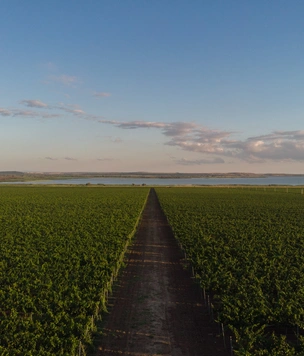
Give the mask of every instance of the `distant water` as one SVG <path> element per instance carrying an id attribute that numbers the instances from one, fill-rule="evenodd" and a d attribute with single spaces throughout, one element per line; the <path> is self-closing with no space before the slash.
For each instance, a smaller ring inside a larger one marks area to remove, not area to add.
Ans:
<path id="1" fill-rule="evenodd" d="M 104 185 L 140 185 L 144 184 L 148 186 L 164 186 L 171 185 L 169 186 L 184 185 L 289 185 L 293 186 L 300 185 L 304 185 L 304 176 L 283 176 L 281 177 L 253 178 L 196 178 L 174 179 L 148 178 L 81 178 L 77 179 L 55 180 L 34 181 L 22 182 L 11 182 L 10 184 L 22 184 L 45 185 L 55 184 L 76 185 L 84 185 L 88 183 Z M 1 184 L 8 184 L 3 182 Z"/>

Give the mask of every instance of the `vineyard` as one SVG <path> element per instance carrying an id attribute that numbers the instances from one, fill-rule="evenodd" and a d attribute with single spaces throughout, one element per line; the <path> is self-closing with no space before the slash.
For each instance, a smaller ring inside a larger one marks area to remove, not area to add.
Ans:
<path id="1" fill-rule="evenodd" d="M 92 341 L 92 335 L 106 308 L 107 297 L 123 260 L 125 251 L 135 231 L 149 192 L 147 187 L 24 187 L 2 186 L 0 192 L 0 355 L 6 356 L 55 355 L 84 355 Z M 210 316 L 217 321 L 221 331 L 232 335 L 233 354 L 240 356 L 304 356 L 304 230 L 304 197 L 302 188 L 258 187 L 232 187 L 168 188 L 158 187 L 156 191 L 162 207 L 172 228 L 201 287 L 203 299 L 210 309 Z"/>
<path id="2" fill-rule="evenodd" d="M 100 315 L 106 308 L 107 295 L 120 266 L 128 243 L 133 235 L 148 194 L 148 188 L 58 187 L 9 187 L 0 188 L 0 287 L 0 354 L 5 356 L 34 355 L 44 356 L 85 354 L 85 346 L 91 343 L 91 334 Z"/>
<path id="3" fill-rule="evenodd" d="M 187 259 L 193 267 L 194 273 L 199 280 L 204 298 L 210 300 L 211 312 L 215 320 L 232 334 L 234 355 L 275 356 L 304 355 L 304 221 L 303 217 L 304 207 L 303 189 L 297 188 L 255 188 L 251 187 L 239 188 L 229 188 L 210 187 L 208 188 L 157 188 L 156 190 L 161 204 L 175 235 L 185 252 Z"/>

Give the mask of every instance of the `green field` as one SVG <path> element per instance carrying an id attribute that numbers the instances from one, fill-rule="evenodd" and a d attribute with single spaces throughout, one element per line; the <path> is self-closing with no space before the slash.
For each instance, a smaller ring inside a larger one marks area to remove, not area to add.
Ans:
<path id="1" fill-rule="evenodd" d="M 173 229 L 174 234 L 182 246 L 199 279 L 203 292 L 210 295 L 214 317 L 232 332 L 236 355 L 303 355 L 304 345 L 303 333 L 304 327 L 304 198 L 301 188 L 287 188 L 271 187 L 213 188 L 156 188 L 163 209 Z"/>
<path id="2" fill-rule="evenodd" d="M 58 187 L 8 187 L 0 187 L 0 355 L 14 356 L 39 355 L 74 355 L 91 342 L 91 333 L 101 312 L 105 310 L 106 296 L 121 263 L 127 245 L 134 232 L 148 194 L 148 188 Z"/>
<path id="3" fill-rule="evenodd" d="M 71 355 L 82 354 L 91 342 L 92 331 L 106 308 L 106 297 L 121 264 L 126 247 L 134 233 L 149 191 L 147 187 L 24 187 L 2 186 L 0 192 L 0 354 L 9 356 L 38 355 Z M 301 187 L 227 187 L 173 188 L 157 187 L 156 191 L 175 236 L 184 249 L 202 288 L 203 294 L 210 297 L 213 317 L 233 334 L 234 355 L 275 356 L 304 355 L 304 197 Z"/>

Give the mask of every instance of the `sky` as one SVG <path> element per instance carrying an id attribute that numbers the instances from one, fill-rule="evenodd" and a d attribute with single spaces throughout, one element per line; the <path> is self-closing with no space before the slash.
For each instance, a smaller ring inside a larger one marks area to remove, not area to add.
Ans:
<path id="1" fill-rule="evenodd" d="M 0 171 L 11 170 L 41 172 L 202 172 L 304 173 L 304 2 L 296 0 L 255 1 L 239 0 L 123 0 L 44 0 L 0 0 Z"/>

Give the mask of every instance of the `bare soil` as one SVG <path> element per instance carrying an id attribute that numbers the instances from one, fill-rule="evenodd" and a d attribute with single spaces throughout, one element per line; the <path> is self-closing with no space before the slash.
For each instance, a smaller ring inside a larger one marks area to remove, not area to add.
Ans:
<path id="1" fill-rule="evenodd" d="M 148 356 L 152 355 L 195 356 L 227 356 L 231 354 L 230 350 L 224 346 L 224 341 L 217 324 L 213 322 L 199 290 L 198 286 L 194 282 L 181 250 L 180 250 L 165 216 L 162 211 L 155 190 L 151 189 L 147 204 L 144 210 L 142 219 L 132 245 L 129 249 L 127 257 L 127 266 L 123 271 L 109 300 L 109 313 L 105 318 L 103 325 L 103 334 L 101 338 L 96 356 L 113 355 L 129 355 Z M 225 345 L 229 346 L 227 340 Z"/>

